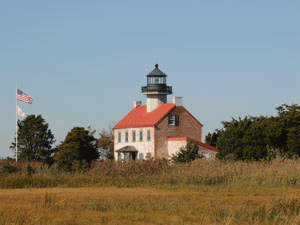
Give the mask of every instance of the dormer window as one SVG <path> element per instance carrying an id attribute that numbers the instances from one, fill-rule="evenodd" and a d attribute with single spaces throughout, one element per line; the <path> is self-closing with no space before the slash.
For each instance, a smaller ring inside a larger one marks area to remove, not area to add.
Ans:
<path id="1" fill-rule="evenodd" d="M 168 117 L 168 125 L 171 126 L 178 126 L 179 124 L 179 118 L 177 114 L 170 114 Z"/>

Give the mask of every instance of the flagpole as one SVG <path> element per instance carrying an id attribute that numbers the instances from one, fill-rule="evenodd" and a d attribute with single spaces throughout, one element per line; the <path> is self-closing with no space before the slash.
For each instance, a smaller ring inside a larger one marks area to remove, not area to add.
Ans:
<path id="1" fill-rule="evenodd" d="M 18 160 L 18 115 L 17 111 L 18 107 L 18 86 L 16 83 L 16 163 Z"/>

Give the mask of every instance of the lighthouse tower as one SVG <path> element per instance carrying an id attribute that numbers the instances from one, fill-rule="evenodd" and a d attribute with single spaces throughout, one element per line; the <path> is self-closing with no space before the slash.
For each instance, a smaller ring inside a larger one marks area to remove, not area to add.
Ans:
<path id="1" fill-rule="evenodd" d="M 142 89 L 142 94 L 146 95 L 147 97 L 147 112 L 150 112 L 155 109 L 161 104 L 167 103 L 167 95 L 173 94 L 172 93 L 172 86 L 167 86 L 166 83 L 166 77 L 168 76 L 159 69 L 158 68 L 158 64 L 155 64 L 155 69 L 152 70 L 147 76 L 147 86 L 143 86 Z"/>

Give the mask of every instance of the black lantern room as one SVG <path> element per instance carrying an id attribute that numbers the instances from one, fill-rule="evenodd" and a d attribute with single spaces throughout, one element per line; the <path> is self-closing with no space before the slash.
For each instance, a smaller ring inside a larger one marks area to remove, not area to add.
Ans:
<path id="1" fill-rule="evenodd" d="M 172 94 L 172 86 L 167 86 L 166 83 L 166 79 L 167 75 L 160 70 L 158 68 L 158 64 L 155 64 L 155 69 L 152 70 L 147 76 L 147 86 L 143 86 L 142 89 L 142 93 L 147 95 L 156 94 L 160 94 L 167 95 Z"/>

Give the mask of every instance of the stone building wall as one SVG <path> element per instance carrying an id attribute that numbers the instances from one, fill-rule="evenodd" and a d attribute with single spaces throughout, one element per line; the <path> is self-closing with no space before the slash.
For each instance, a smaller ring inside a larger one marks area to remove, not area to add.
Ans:
<path id="1" fill-rule="evenodd" d="M 177 153 L 180 149 L 181 148 L 186 146 L 187 142 L 187 140 L 176 140 L 174 141 L 168 141 L 168 154 L 169 158 L 170 158 Z"/>
<path id="2" fill-rule="evenodd" d="M 115 129 L 114 132 L 114 140 L 115 160 L 119 159 L 118 158 L 118 153 L 115 151 L 126 146 L 134 146 L 138 151 L 137 159 L 139 159 L 140 153 L 144 154 L 143 155 L 143 158 L 146 159 L 147 153 L 150 153 L 150 157 L 154 157 L 154 149 L 155 143 L 154 132 L 154 128 L 152 127 L 144 127 L 142 128 L 139 127 L 135 128 L 129 128 Z M 137 140 L 133 141 L 132 136 L 132 131 L 136 131 L 136 139 Z M 150 132 L 150 141 L 147 140 L 147 133 L 148 129 Z M 140 131 L 144 132 L 143 133 L 143 139 L 144 140 L 140 141 Z M 121 132 L 121 142 L 118 141 L 118 132 Z M 128 142 L 125 141 L 125 133 L 128 132 Z"/>
<path id="3" fill-rule="evenodd" d="M 179 148 L 185 147 L 188 141 L 187 139 L 183 138 L 177 138 L 179 139 L 169 140 L 168 143 L 168 149 L 169 157 L 171 158 L 173 154 L 175 154 L 181 149 Z M 202 146 L 198 144 L 197 145 L 199 149 L 198 153 L 201 154 L 203 154 L 205 158 L 211 160 L 215 160 L 217 152 L 206 147 Z M 183 140 L 180 140 L 181 139 Z"/>
<path id="4" fill-rule="evenodd" d="M 157 108 L 160 104 L 161 104 L 167 103 L 167 96 L 165 95 L 158 94 L 154 95 L 152 93 L 151 95 L 147 95 L 147 112 L 150 112 Z"/>
<path id="5" fill-rule="evenodd" d="M 198 144 L 199 149 L 199 153 L 204 154 L 205 157 L 210 160 L 215 160 L 216 158 L 216 156 L 217 152 L 209 149 L 202 146 L 199 146 Z"/>

